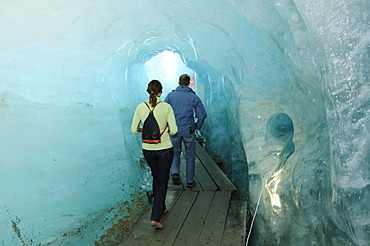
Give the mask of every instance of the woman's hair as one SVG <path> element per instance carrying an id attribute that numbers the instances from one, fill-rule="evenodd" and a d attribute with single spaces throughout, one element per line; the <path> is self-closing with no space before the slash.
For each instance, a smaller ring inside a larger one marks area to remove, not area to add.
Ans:
<path id="1" fill-rule="evenodd" d="M 156 105 L 157 101 L 157 96 L 161 91 L 162 93 L 162 88 L 163 88 L 161 84 L 158 80 L 151 80 L 148 85 L 147 91 L 150 95 L 149 98 L 149 102 L 153 108 Z"/>

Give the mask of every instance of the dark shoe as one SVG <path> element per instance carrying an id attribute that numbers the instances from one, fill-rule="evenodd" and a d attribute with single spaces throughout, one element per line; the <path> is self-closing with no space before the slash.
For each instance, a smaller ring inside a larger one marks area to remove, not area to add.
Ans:
<path id="1" fill-rule="evenodd" d="M 162 229 L 163 227 L 163 225 L 161 223 L 154 221 L 149 222 L 152 224 L 150 225 L 156 229 Z"/>
<path id="2" fill-rule="evenodd" d="M 177 185 L 181 185 L 181 180 L 179 174 L 173 174 L 172 176 L 172 180 L 173 184 L 179 186 Z"/>
<path id="3" fill-rule="evenodd" d="M 196 183 L 195 182 L 194 180 L 193 182 L 189 183 L 187 183 L 187 187 L 192 188 L 190 187 L 194 187 Z"/>

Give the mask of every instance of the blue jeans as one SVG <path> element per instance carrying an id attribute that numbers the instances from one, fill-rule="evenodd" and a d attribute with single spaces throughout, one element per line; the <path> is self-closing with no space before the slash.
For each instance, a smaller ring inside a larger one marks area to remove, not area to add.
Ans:
<path id="1" fill-rule="evenodd" d="M 146 160 L 151 169 L 152 174 L 153 178 L 153 191 L 154 199 L 152 209 L 151 217 L 151 221 L 161 222 L 160 221 L 166 208 L 165 204 L 165 200 L 167 191 L 170 169 L 173 158 L 173 148 L 168 149 L 154 151 L 150 150 L 144 150 L 143 148 L 143 153 Z"/>
<path id="2" fill-rule="evenodd" d="M 182 146 L 182 142 L 183 142 L 185 146 L 186 166 L 186 179 L 187 183 L 190 183 L 194 181 L 195 173 L 195 133 L 190 134 L 192 135 L 186 136 L 171 136 L 171 140 L 173 145 L 174 152 L 174 156 L 171 167 L 171 174 L 176 174 L 174 173 L 180 174 L 180 158 Z"/>

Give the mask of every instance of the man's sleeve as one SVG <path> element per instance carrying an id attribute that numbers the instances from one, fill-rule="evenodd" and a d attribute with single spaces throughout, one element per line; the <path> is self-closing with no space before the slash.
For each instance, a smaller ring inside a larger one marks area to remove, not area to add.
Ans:
<path id="1" fill-rule="evenodd" d="M 196 114 L 196 116 L 198 119 L 196 123 L 196 128 L 197 130 L 201 129 L 202 126 L 204 121 L 207 117 L 207 114 L 203 105 L 200 99 L 198 99 L 194 109 Z"/>

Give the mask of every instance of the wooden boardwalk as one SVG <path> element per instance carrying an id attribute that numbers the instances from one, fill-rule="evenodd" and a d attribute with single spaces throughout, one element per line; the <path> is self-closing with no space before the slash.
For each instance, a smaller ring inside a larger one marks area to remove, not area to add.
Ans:
<path id="1" fill-rule="evenodd" d="M 196 185 L 191 188 L 186 187 L 185 172 L 185 157 L 182 157 L 181 164 L 181 176 L 183 185 L 175 187 L 170 179 L 166 204 L 170 211 L 162 218 L 161 222 L 165 227 L 160 230 L 150 227 L 150 217 L 151 209 L 145 214 L 141 218 L 129 234 L 120 245 L 125 246 L 152 246 L 156 245 L 161 246 L 165 245 L 188 246 L 200 245 L 229 246 L 240 246 L 245 245 L 246 223 L 246 204 L 242 202 L 231 200 L 232 194 L 236 189 L 235 187 L 204 149 L 197 142 L 196 151 L 197 156 L 195 173 L 196 177 Z"/>

